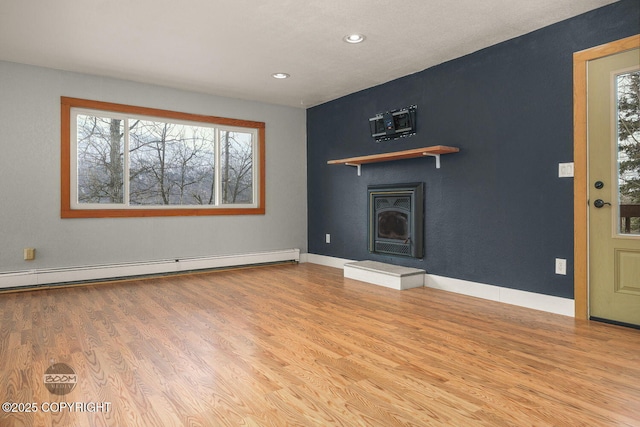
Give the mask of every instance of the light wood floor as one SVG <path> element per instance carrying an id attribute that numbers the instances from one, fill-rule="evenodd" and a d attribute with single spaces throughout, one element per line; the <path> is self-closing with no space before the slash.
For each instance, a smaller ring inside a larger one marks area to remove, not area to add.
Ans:
<path id="1" fill-rule="evenodd" d="M 0 426 L 336 426 L 640 426 L 640 331 L 564 317 L 425 288 L 397 291 L 342 278 L 341 270 L 309 264 L 275 266 L 88 286 L 0 294 L 0 402 L 36 403 L 38 413 L 0 413 Z M 65 363 L 75 369 L 79 382 L 67 396 L 51 395 L 44 386 L 43 374 L 52 361 Z M 58 402 L 110 402 L 109 412 L 42 412 L 43 403 Z"/>

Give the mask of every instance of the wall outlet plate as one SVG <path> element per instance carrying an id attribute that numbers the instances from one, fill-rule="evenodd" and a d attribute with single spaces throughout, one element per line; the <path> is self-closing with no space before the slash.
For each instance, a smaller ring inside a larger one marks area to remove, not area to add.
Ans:
<path id="1" fill-rule="evenodd" d="M 325 243 L 330 244 L 331 242 L 331 236 L 330 234 L 326 234 L 325 237 Z"/>
<path id="2" fill-rule="evenodd" d="M 24 260 L 30 261 L 35 259 L 35 248 L 24 248 L 23 252 L 24 258 Z"/>
<path id="3" fill-rule="evenodd" d="M 573 161 L 568 163 L 559 163 L 559 177 L 574 177 L 574 165 Z"/>
<path id="4" fill-rule="evenodd" d="M 555 258 L 555 273 L 561 275 L 566 275 L 566 259 Z"/>

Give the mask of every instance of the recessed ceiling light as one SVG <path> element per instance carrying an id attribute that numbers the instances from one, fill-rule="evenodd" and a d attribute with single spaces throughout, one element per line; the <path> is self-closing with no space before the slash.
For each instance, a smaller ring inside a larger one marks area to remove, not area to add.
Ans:
<path id="1" fill-rule="evenodd" d="M 286 73 L 276 73 L 272 74 L 272 76 L 277 79 L 285 79 L 290 77 L 290 75 Z"/>
<path id="2" fill-rule="evenodd" d="M 345 42 L 354 44 L 359 43 L 365 40 L 365 36 L 360 34 L 348 34 L 350 35 L 346 35 L 343 39 Z"/>

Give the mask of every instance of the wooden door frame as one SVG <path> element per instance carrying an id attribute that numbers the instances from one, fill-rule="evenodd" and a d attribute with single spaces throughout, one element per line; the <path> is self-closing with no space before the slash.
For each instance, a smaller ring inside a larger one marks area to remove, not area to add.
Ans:
<path id="1" fill-rule="evenodd" d="M 587 157 L 587 62 L 596 59 L 640 47 L 640 34 L 574 53 L 573 58 L 574 110 L 574 295 L 575 317 L 581 319 L 587 319 L 589 315 L 588 286 L 588 187 L 587 178 L 588 172 Z"/>

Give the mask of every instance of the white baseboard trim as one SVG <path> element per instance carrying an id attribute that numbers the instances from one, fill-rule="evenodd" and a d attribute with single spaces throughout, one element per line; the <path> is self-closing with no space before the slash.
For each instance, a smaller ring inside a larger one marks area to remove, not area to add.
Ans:
<path id="1" fill-rule="evenodd" d="M 197 270 L 240 266 L 247 265 L 300 260 L 300 249 L 295 249 L 281 250 L 255 253 L 202 257 L 117 264 L 59 268 L 0 273 L 0 288 L 7 288 L 78 282 L 157 274 L 174 273 Z"/>
<path id="2" fill-rule="evenodd" d="M 430 274 L 425 275 L 425 286 L 433 288 L 513 305 L 524 307 L 571 317 L 575 317 L 575 303 L 573 299 L 552 296 L 502 287 L 493 285 L 485 284 Z M 344 268 L 344 264 L 353 261 L 321 255 L 306 254 L 307 262 L 338 268 Z"/>
<path id="3" fill-rule="evenodd" d="M 575 304 L 573 299 L 552 296 L 514 289 L 451 278 L 429 274 L 425 276 L 425 286 L 433 288 L 499 302 L 539 310 L 571 317 L 575 316 Z"/>
<path id="4" fill-rule="evenodd" d="M 343 269 L 345 263 L 355 262 L 355 260 L 345 259 L 327 256 L 315 254 L 308 253 L 304 255 L 304 261 L 302 259 L 301 262 L 306 262 L 337 268 Z"/>

